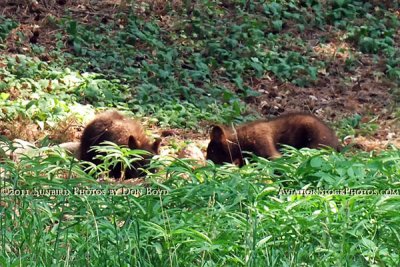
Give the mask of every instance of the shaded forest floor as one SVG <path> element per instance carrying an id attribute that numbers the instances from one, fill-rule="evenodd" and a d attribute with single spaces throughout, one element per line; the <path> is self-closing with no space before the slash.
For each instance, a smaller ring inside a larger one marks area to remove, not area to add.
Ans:
<path id="1" fill-rule="evenodd" d="M 400 190 L 400 149 L 399 123 L 400 115 L 400 14 L 398 1 L 358 0 L 283 0 L 275 1 L 213 0 L 191 1 L 141 0 L 137 1 L 111 0 L 0 0 L 0 214 L 0 266 L 50 266 L 57 262 L 66 266 L 322 266 L 399 266 L 400 215 L 398 211 Z M 269 118 L 292 111 L 310 111 L 331 125 L 343 143 L 353 143 L 342 151 L 287 148 L 282 158 L 271 160 L 254 156 L 243 166 L 199 162 L 194 155 L 175 158 L 191 145 L 201 158 L 207 145 L 209 127 L 213 124 L 237 124 L 261 118 Z M 116 164 L 127 167 L 135 160 L 136 151 L 108 147 L 103 163 L 97 165 L 77 160 L 55 145 L 79 139 L 83 128 L 97 113 L 109 109 L 115 109 L 142 122 L 147 134 L 152 138 L 167 134 L 162 143 L 162 155 L 150 161 L 149 170 L 158 170 L 142 178 L 108 182 L 109 169 Z M 39 147 L 20 156 L 8 139 L 24 139 Z"/>
<path id="2" fill-rule="evenodd" d="M 223 86 L 239 97 L 247 107 L 240 110 L 241 114 L 267 118 L 291 111 L 309 111 L 333 124 L 338 131 L 341 138 L 352 136 L 347 142 L 354 142 L 359 148 L 367 150 L 384 149 L 390 143 L 400 147 L 399 98 L 399 80 L 389 78 L 387 72 L 387 60 L 378 53 L 362 53 L 357 45 L 344 38 L 348 33 L 330 25 L 321 29 L 314 27 L 299 31 L 296 27 L 296 21 L 283 21 L 283 26 L 279 27 L 279 33 L 286 38 L 286 42 L 279 42 L 279 51 L 294 51 L 306 56 L 310 62 L 324 62 L 325 64 L 314 69 L 303 68 L 291 70 L 294 76 L 280 77 L 276 73 L 284 72 L 285 68 L 279 65 L 277 70 L 255 75 L 244 72 L 240 82 L 234 74 L 227 79 L 220 79 L 223 67 L 210 69 L 206 75 L 196 80 L 189 78 L 195 87 L 203 87 L 206 94 L 208 89 L 204 87 L 203 79 L 214 81 L 212 86 Z M 18 22 L 17 26 L 11 30 L 4 42 L 2 52 L 3 56 L 14 57 L 18 54 L 30 55 L 50 64 L 62 61 L 65 67 L 73 68 L 73 57 L 62 59 L 64 53 L 69 53 L 75 56 L 88 57 L 85 53 L 76 49 L 85 45 L 94 50 L 102 50 L 89 38 L 70 37 L 75 33 L 71 23 L 65 27 L 60 27 L 56 24 L 63 18 L 82 24 L 88 29 L 98 27 L 102 33 L 107 25 L 113 24 L 110 36 L 116 35 L 118 30 L 128 27 L 128 15 L 131 11 L 144 22 L 152 20 L 164 32 L 181 32 L 183 28 L 193 30 L 189 22 L 193 17 L 194 4 L 189 7 L 178 1 L 137 1 L 134 6 L 122 6 L 112 1 L 100 1 L 94 4 L 87 1 L 58 1 L 53 3 L 37 2 L 27 6 L 19 5 L 7 2 L 0 4 L 0 15 Z M 207 127 L 213 120 L 204 119 L 195 127 L 174 127 L 174 125 L 150 123 L 153 133 L 160 135 L 162 130 L 173 129 L 176 134 L 173 139 L 201 141 L 200 147 L 204 149 L 207 136 Z M 12 138 L 21 138 L 33 141 L 43 137 L 43 132 L 21 116 L 9 122 L 3 122 L 2 134 Z M 84 124 L 70 118 L 67 122 L 60 122 L 58 126 L 45 132 L 54 138 L 63 141 L 78 140 Z M 131 42 L 129 47 L 151 64 L 152 59 L 142 53 L 143 50 L 157 58 L 157 47 L 146 47 L 146 42 Z M 237 12 L 233 6 L 221 4 L 215 10 L 223 10 L 219 16 L 232 19 Z M 102 72 L 97 66 L 81 64 L 77 71 Z M 164 41 L 172 46 L 178 43 L 183 44 L 192 40 L 177 38 Z M 12 86 L 8 88 L 12 98 L 21 97 L 18 86 Z M 397 31 L 393 35 L 396 50 L 400 41 L 400 31 L 397 27 Z M 211 49 L 198 47 L 194 52 L 208 55 Z M 301 76 L 311 76 L 317 77 L 303 82 Z M 399 12 L 392 8 L 388 9 L 399 18 Z M 353 23 L 363 25 L 362 18 Z M 191 65 L 184 59 L 182 64 Z M 136 86 L 128 80 L 129 86 Z M 151 117 L 151 111 L 144 114 Z M 26 132 L 25 136 L 17 135 Z M 360 114 L 355 119 L 354 114 Z M 352 127 L 351 132 L 345 132 Z M 96 57 L 95 53 L 89 57 Z"/>

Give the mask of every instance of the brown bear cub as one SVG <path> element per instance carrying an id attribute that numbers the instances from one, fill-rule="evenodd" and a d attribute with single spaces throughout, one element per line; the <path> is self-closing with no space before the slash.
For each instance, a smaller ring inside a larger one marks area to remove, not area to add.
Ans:
<path id="1" fill-rule="evenodd" d="M 207 158 L 218 164 L 222 164 L 223 162 L 234 163 L 240 166 L 244 164 L 242 152 L 244 151 L 251 152 L 258 156 L 271 159 L 280 157 L 279 144 L 285 144 L 299 149 L 304 147 L 315 148 L 319 148 L 327 146 L 339 150 L 340 148 L 338 139 L 333 131 L 324 123 L 319 119 L 311 114 L 301 113 L 290 113 L 278 117 L 269 121 L 261 120 L 248 123 L 239 126 L 233 129 L 223 126 L 214 126 L 210 135 L 210 142 L 207 149 Z"/>
<path id="2" fill-rule="evenodd" d="M 92 150 L 92 146 L 98 146 L 105 141 L 109 141 L 121 146 L 123 145 L 128 147 L 131 149 L 138 149 L 145 150 L 153 154 L 158 154 L 161 139 L 157 139 L 152 143 L 150 143 L 143 130 L 141 124 L 137 121 L 127 118 L 115 111 L 109 111 L 100 114 L 91 122 L 86 126 L 81 137 L 80 154 L 80 159 L 82 160 L 91 162 L 97 165 L 102 163 L 102 161 L 94 158 L 100 153 Z M 142 168 L 149 163 L 151 156 L 143 155 L 144 159 L 143 160 L 135 161 L 130 168 L 127 168 L 123 176 L 125 178 L 135 178 L 145 175 L 137 168 Z M 110 177 L 118 178 L 122 178 L 121 164 L 118 164 L 110 169 Z"/>

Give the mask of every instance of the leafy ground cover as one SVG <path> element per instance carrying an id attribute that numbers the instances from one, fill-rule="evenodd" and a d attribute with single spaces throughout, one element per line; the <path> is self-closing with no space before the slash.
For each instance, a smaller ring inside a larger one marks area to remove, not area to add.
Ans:
<path id="1" fill-rule="evenodd" d="M 399 196 L 400 160 L 399 143 L 400 25 L 398 4 L 387 1 L 293 1 L 121 1 L 25 1 L 6 1 L 0 2 L 0 133 L 4 142 L 17 138 L 34 142 L 41 149 L 14 162 L 4 158 L 5 150 L 14 149 L 10 144 L 1 148 L 0 243 L 0 265 L 60 265 L 223 266 L 333 266 L 399 266 Z M 287 150 L 284 158 L 272 161 L 255 157 L 246 167 L 203 165 L 191 160 L 173 158 L 186 143 L 192 142 L 204 149 L 208 125 L 215 123 L 236 123 L 298 110 L 312 112 L 329 122 L 349 146 L 343 153 L 309 150 Z M 165 139 L 163 155 L 151 163 L 160 170 L 143 180 L 124 183 L 98 182 L 83 172 L 81 164 L 63 151 L 49 148 L 49 144 L 78 140 L 83 127 L 97 111 L 116 108 L 143 121 L 150 135 L 159 136 L 163 129 L 172 129 L 179 134 Z"/>

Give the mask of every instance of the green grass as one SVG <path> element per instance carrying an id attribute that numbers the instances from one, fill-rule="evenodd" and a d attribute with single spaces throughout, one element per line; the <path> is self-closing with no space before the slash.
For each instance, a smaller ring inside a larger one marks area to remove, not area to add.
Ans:
<path id="1" fill-rule="evenodd" d="M 100 265 L 187 266 L 197 265 L 206 266 L 226 265 L 235 266 L 292 266 L 305 265 L 310 266 L 355 265 L 397 266 L 400 261 L 398 249 L 400 218 L 397 208 L 399 202 L 400 152 L 394 149 L 375 155 L 362 154 L 350 157 L 330 152 L 305 149 L 301 151 L 289 151 L 287 156 L 274 162 L 255 157 L 254 162 L 240 169 L 229 165 L 218 167 L 211 164 L 194 169 L 188 160 L 176 160 L 164 163 L 168 166 L 150 177 L 148 187 L 141 186 L 137 187 L 96 182 L 82 172 L 76 161 L 59 152 L 51 152 L 48 157 L 23 158 L 18 168 L 13 162 L 2 162 L 2 174 L 7 178 L 2 181 L 1 211 L 1 262 L 3 266 L 15 264 L 20 265 L 83 265 L 96 266 Z M 392 190 L 393 195 L 294 195 L 278 194 L 284 190 L 319 189 L 329 190 L 346 188 L 357 190 Z M 32 190 L 32 195 L 15 195 L 23 190 Z M 60 190 L 56 196 L 45 195 L 56 189 Z M 121 195 L 113 195 L 118 188 Z M 165 175 L 170 179 L 163 182 Z M 14 196 L 7 195 L 14 190 Z M 65 178 L 60 180 L 61 172 Z"/>

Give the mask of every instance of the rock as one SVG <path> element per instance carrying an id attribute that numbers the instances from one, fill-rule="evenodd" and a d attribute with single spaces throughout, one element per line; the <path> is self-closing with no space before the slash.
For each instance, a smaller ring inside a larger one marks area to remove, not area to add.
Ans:
<path id="1" fill-rule="evenodd" d="M 64 149 L 73 155 L 75 158 L 80 159 L 80 142 L 68 142 L 60 144 L 58 146 Z"/>
<path id="2" fill-rule="evenodd" d="M 25 154 L 27 154 L 32 151 L 36 149 L 35 145 L 31 143 L 21 139 L 15 139 L 11 142 L 0 142 L 0 148 L 8 158 L 12 159 L 14 161 L 19 161 L 20 157 Z"/>
<path id="3" fill-rule="evenodd" d="M 205 157 L 201 150 L 195 144 L 191 143 L 192 144 L 189 144 L 181 150 L 179 154 L 178 153 L 178 158 L 187 158 L 196 160 L 200 163 L 204 163 L 205 161 Z"/>
<path id="4" fill-rule="evenodd" d="M 38 148 L 33 144 L 24 140 L 19 139 L 15 139 L 11 142 L 3 142 L 5 141 L 0 142 L 0 152 L 3 152 L 5 156 L 11 159 L 16 162 L 20 161 L 21 156 L 26 154 L 30 154 Z M 70 153 L 76 158 L 79 159 L 79 154 L 80 142 L 68 142 L 57 145 Z"/>

